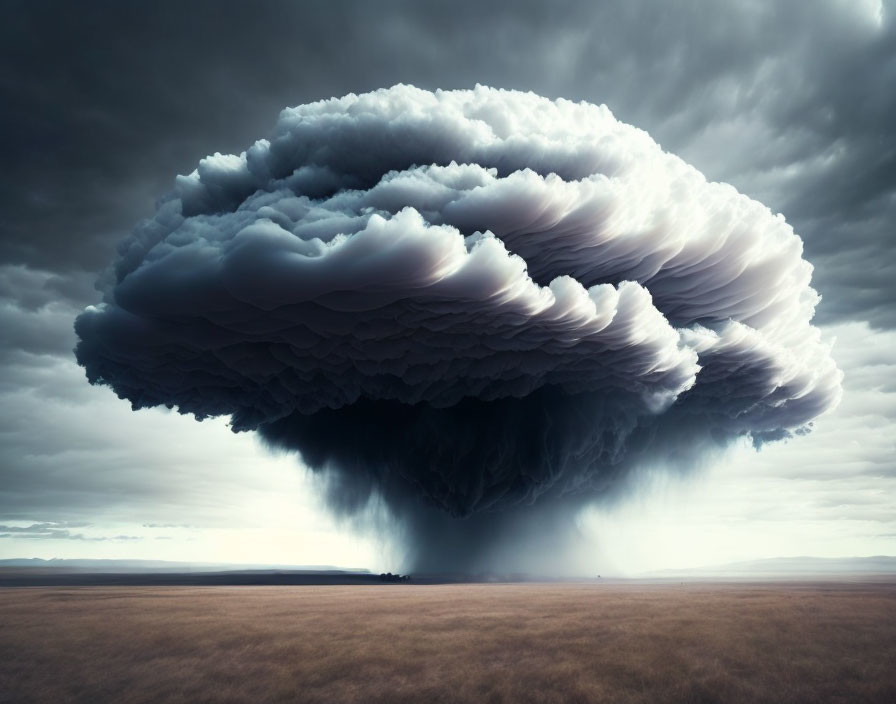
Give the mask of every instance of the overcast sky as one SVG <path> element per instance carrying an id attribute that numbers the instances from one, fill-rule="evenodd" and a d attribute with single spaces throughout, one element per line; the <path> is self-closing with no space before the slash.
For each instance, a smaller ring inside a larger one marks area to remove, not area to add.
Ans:
<path id="1" fill-rule="evenodd" d="M 0 200 L 0 557 L 120 557 L 392 567 L 401 549 L 331 517 L 295 457 L 270 455 L 250 434 L 232 435 L 223 419 L 202 422 L 154 409 L 134 413 L 107 388 L 90 388 L 73 357 L 73 317 L 98 297 L 92 282 L 113 257 L 116 244 L 199 159 L 215 152 L 240 152 L 271 129 L 282 107 L 408 82 L 426 89 L 470 88 L 477 83 L 608 105 L 618 119 L 646 130 L 665 149 L 783 214 L 802 238 L 822 300 L 815 317 L 845 374 L 843 402 L 807 435 L 757 451 L 741 445 L 681 478 L 656 469 L 628 499 L 583 513 L 580 527 L 593 545 L 597 571 L 630 571 L 796 554 L 839 555 L 896 554 L 896 130 L 896 3 L 865 0 L 812 2 L 628 2 L 476 3 L 99 3 L 4 2 L 0 27 L 0 142 L 6 166 Z"/>

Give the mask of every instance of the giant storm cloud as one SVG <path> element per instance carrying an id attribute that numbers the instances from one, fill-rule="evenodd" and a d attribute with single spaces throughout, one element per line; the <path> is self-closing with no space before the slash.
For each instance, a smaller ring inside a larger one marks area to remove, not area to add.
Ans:
<path id="1" fill-rule="evenodd" d="M 725 184 L 711 182 L 638 129 L 617 121 L 606 107 L 478 86 L 473 91 L 430 91 L 403 86 L 285 109 L 271 134 L 238 155 L 210 155 L 160 200 L 154 217 L 137 225 L 101 282 L 105 300 L 77 318 L 77 357 L 92 384 L 106 384 L 135 407 L 166 406 L 202 418 L 228 415 L 235 431 L 256 430 L 269 444 L 293 450 L 325 480 L 327 500 L 340 513 L 359 516 L 376 499 L 402 527 L 412 569 L 467 568 L 480 565 L 507 536 L 537 535 L 578 506 L 612 495 L 647 463 L 687 468 L 707 452 L 745 436 L 758 445 L 804 430 L 839 399 L 841 375 L 811 321 L 818 301 L 800 239 L 783 218 Z"/>

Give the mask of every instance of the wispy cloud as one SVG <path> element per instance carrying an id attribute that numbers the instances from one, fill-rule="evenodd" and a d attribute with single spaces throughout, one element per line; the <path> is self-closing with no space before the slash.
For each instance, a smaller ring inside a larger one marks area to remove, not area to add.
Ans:
<path id="1" fill-rule="evenodd" d="M 0 525 L 0 538 L 8 538 L 46 540 L 112 541 L 120 541 L 141 540 L 140 536 L 122 535 L 101 535 L 97 536 L 89 535 L 79 532 L 72 532 L 72 528 L 90 527 L 90 523 L 61 523 L 45 522 L 43 523 L 35 523 L 28 526 L 22 526 Z"/>

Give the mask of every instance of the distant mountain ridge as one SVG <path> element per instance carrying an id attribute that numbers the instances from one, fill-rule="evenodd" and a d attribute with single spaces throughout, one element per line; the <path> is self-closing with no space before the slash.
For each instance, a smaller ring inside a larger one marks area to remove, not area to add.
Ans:
<path id="1" fill-rule="evenodd" d="M 374 575 L 366 568 L 347 568 L 329 565 L 310 565 L 214 563 L 127 559 L 68 559 L 12 558 L 0 560 L 0 569 L 7 573 L 12 570 L 46 574 L 82 573 L 134 575 L 184 575 L 256 573 L 289 573 L 293 575 L 362 577 Z M 896 575 L 896 556 L 880 556 L 828 558 L 803 556 L 768 558 L 692 568 L 670 568 L 629 575 L 633 579 L 710 578 L 769 578 L 865 575 Z M 428 575 L 443 581 L 496 581 L 485 575 Z M 547 575 L 503 575 L 501 581 L 529 581 L 554 577 Z"/>
<path id="2" fill-rule="evenodd" d="M 125 559 L 71 559 L 12 558 L 0 560 L 0 568 L 30 568 L 76 570 L 88 570 L 98 572 L 118 573 L 165 572 L 188 573 L 197 572 L 246 571 L 281 571 L 344 574 L 371 574 L 369 570 L 362 568 L 347 568 L 328 565 L 285 565 L 254 563 L 250 564 L 189 562 L 153 560 Z"/>
<path id="3" fill-rule="evenodd" d="M 782 557 L 735 562 L 726 564 L 693 568 L 654 570 L 640 576 L 670 577 L 678 575 L 685 576 L 698 576 L 767 577 L 843 575 L 870 575 L 896 574 L 896 557 L 880 555 L 863 557 L 825 558 L 806 556 Z"/>

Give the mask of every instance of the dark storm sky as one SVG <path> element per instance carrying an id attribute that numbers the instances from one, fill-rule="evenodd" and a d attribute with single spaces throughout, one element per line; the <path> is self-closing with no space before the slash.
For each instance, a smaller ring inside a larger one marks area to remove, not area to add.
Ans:
<path id="1" fill-rule="evenodd" d="M 167 497 L 166 489 L 147 482 L 140 468 L 122 470 L 110 484 L 102 468 L 114 462 L 110 442 L 87 422 L 62 421 L 56 403 L 81 403 L 83 378 L 70 369 L 74 315 L 97 296 L 91 284 L 136 220 L 152 215 L 155 199 L 170 189 L 175 175 L 190 172 L 200 158 L 215 152 L 239 152 L 269 131 L 282 107 L 406 82 L 428 89 L 470 88 L 477 83 L 608 105 L 618 119 L 644 129 L 667 150 L 677 154 L 715 180 L 725 181 L 784 215 L 805 242 L 805 257 L 816 267 L 812 285 L 824 296 L 815 320 L 823 326 L 865 321 L 882 335 L 896 326 L 896 129 L 896 3 L 856 2 L 494 2 L 330 2 L 135 2 L 4 2 L 0 8 L 0 148 L 6 170 L 0 189 L 0 383 L 3 442 L 0 459 L 0 519 L 77 520 L 73 506 L 99 506 L 109 497 L 147 490 L 150 501 Z M 56 460 L 74 448 L 84 450 L 73 461 L 79 473 L 61 471 Z M 890 363 L 885 351 L 865 365 Z"/>
<path id="2" fill-rule="evenodd" d="M 893 305 L 896 252 L 890 245 L 896 204 L 896 134 L 890 125 L 896 106 L 896 33 L 888 12 L 879 27 L 872 11 L 853 3 L 486 3 L 246 3 L 9 3 L 4 3 L 2 82 L 4 108 L 0 130 L 7 173 L 3 186 L 0 261 L 69 275 L 76 271 L 94 272 L 109 260 L 114 244 L 139 217 L 150 215 L 155 197 L 171 188 L 173 174 L 190 172 L 199 158 L 216 151 L 238 152 L 270 129 L 281 107 L 406 82 L 430 89 L 471 87 L 475 82 L 609 105 L 618 118 L 647 130 L 665 148 L 696 164 L 711 179 L 724 180 L 785 214 L 806 243 L 806 257 L 818 266 L 814 283 L 826 299 L 819 312 L 821 321 L 862 318 L 884 328 L 896 324 Z M 74 284 L 63 295 L 84 295 Z"/>

